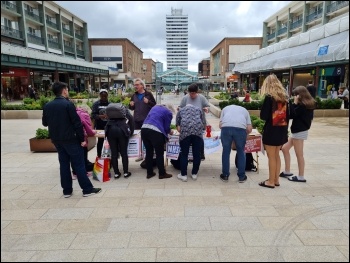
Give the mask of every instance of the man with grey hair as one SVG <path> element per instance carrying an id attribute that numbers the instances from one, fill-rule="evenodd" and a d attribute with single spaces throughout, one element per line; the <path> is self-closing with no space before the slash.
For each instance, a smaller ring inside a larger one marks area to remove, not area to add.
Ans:
<path id="1" fill-rule="evenodd" d="M 139 78 L 135 78 L 134 83 L 135 93 L 132 95 L 129 106 L 129 109 L 134 111 L 134 117 L 135 129 L 141 129 L 143 123 L 152 107 L 156 105 L 156 102 L 154 97 L 153 94 L 145 89 L 145 83 Z"/>
<path id="2" fill-rule="evenodd" d="M 129 109 L 134 111 L 133 118 L 134 116 L 134 126 L 135 130 L 140 130 L 142 126 L 144 121 L 146 118 L 152 107 L 156 105 L 156 102 L 154 97 L 153 94 L 145 89 L 145 84 L 143 80 L 139 78 L 135 78 L 134 83 L 135 93 L 132 95 L 129 106 Z M 135 160 L 136 161 L 140 161 L 143 159 L 142 157 Z"/>

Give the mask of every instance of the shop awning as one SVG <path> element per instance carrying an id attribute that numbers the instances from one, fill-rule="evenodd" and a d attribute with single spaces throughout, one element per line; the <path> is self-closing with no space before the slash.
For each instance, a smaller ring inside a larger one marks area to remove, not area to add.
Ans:
<path id="1" fill-rule="evenodd" d="M 349 61 L 349 16 L 348 16 L 310 31 L 309 31 L 259 50 L 241 59 L 235 66 L 233 71 L 243 73 L 259 72 L 271 70 L 277 70 L 288 69 L 293 67 L 306 66 L 332 62 Z"/>

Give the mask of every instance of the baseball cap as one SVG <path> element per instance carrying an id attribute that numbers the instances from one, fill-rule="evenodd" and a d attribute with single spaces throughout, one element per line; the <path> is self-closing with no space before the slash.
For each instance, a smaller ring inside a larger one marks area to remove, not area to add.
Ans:
<path id="1" fill-rule="evenodd" d="M 104 92 L 108 94 L 108 91 L 105 89 L 101 89 L 99 93 L 100 95 L 103 91 Z"/>

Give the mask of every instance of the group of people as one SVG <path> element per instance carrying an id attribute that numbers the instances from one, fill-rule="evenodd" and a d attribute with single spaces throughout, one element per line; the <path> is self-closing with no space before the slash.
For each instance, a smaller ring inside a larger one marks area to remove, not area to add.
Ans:
<path id="1" fill-rule="evenodd" d="M 169 128 L 175 116 L 176 129 L 179 133 L 180 155 L 180 173 L 176 176 L 180 180 L 186 182 L 188 178 L 187 173 L 189 149 L 192 145 L 193 161 L 191 178 L 196 181 L 201 163 L 204 158 L 204 132 L 207 124 L 205 114 L 209 112 L 209 103 L 205 97 L 198 93 L 198 86 L 194 83 L 188 87 L 188 94 L 184 96 L 176 114 L 174 108 L 171 104 L 163 105 L 157 105 L 152 93 L 145 89 L 145 83 L 137 77 L 134 81 L 135 93 L 132 95 L 126 116 L 123 120 L 119 120 L 107 117 L 106 109 L 109 104 L 108 97 L 108 92 L 105 88 L 100 90 L 100 99 L 93 104 L 91 116 L 94 121 L 94 129 L 91 129 L 91 119 L 86 117 L 86 111 L 80 108 L 76 109 L 73 103 L 68 100 L 68 89 L 67 84 L 59 82 L 53 84 L 52 89 L 56 97 L 53 101 L 44 106 L 42 124 L 49 127 L 50 136 L 57 149 L 60 165 L 61 186 L 65 197 L 70 197 L 73 191 L 70 164 L 83 191 L 83 196 L 87 196 L 101 192 L 101 188 L 94 188 L 87 176 L 87 171 L 92 168 L 87 158 L 87 136 L 93 136 L 97 130 L 104 130 L 111 148 L 111 162 L 116 179 L 121 176 L 118 166 L 118 158 L 120 154 L 122 161 L 124 178 L 131 176 L 127 152 L 128 142 L 135 129 L 141 129 L 141 138 L 146 150 L 146 178 L 149 179 L 155 176 L 153 162 L 154 154 L 160 179 L 172 178 L 172 174 L 167 173 L 164 164 L 164 146 L 174 131 Z M 313 89 L 302 86 L 296 87 L 293 91 L 293 102 L 290 101 L 282 84 L 275 75 L 271 74 L 264 81 L 260 92 L 264 97 L 260 118 L 265 121 L 262 137 L 262 142 L 267 153 L 269 170 L 269 178 L 258 184 L 263 187 L 274 188 L 280 185 L 279 178 L 284 177 L 294 182 L 306 182 L 304 175 L 305 163 L 303 155 L 303 146 L 311 126 L 315 104 Z M 246 181 L 244 148 L 246 143 L 247 135 L 252 132 L 252 127 L 249 113 L 245 108 L 235 105 L 230 105 L 223 108 L 220 118 L 221 142 L 223 147 L 221 180 L 227 182 L 230 175 L 230 154 L 233 141 L 237 151 L 237 172 L 238 180 L 241 184 Z M 294 146 L 298 164 L 299 172 L 295 177 L 290 171 L 290 150 Z M 99 138 L 97 145 L 97 156 L 101 157 L 104 138 Z M 285 161 L 285 170 L 280 173 L 281 167 L 280 150 L 282 150 Z M 291 127 L 291 136 L 288 137 L 289 119 L 293 120 Z M 133 110 L 133 116 L 129 110 Z"/>

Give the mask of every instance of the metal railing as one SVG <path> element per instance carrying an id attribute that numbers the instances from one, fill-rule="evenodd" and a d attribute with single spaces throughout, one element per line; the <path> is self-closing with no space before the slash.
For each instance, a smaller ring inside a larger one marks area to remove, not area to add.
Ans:
<path id="1" fill-rule="evenodd" d="M 58 42 L 57 41 L 49 40 L 48 39 L 48 44 L 49 48 L 60 49 L 60 46 Z"/>
<path id="2" fill-rule="evenodd" d="M 332 3 L 326 7 L 326 12 L 327 14 L 333 12 L 334 12 L 340 9 L 349 5 L 349 2 L 347 1 L 336 1 Z"/>
<path id="3" fill-rule="evenodd" d="M 300 19 L 294 22 L 290 23 L 290 30 L 292 30 L 298 28 L 302 26 L 303 19 Z"/>
<path id="4" fill-rule="evenodd" d="M 41 18 L 39 15 L 34 14 L 34 13 L 27 10 L 25 10 L 25 13 L 27 17 L 31 18 L 31 19 L 36 21 L 40 23 L 42 23 Z"/>
<path id="5" fill-rule="evenodd" d="M 80 40 L 83 40 L 83 36 L 79 34 L 75 33 L 75 37 Z"/>
<path id="6" fill-rule="evenodd" d="M 74 53 L 74 48 L 69 46 L 66 46 L 65 44 L 64 48 L 65 52 L 67 52 Z"/>
<path id="7" fill-rule="evenodd" d="M 48 26 L 52 28 L 57 29 L 58 29 L 58 25 L 57 24 L 50 21 L 51 20 L 46 20 L 47 27 Z"/>
<path id="8" fill-rule="evenodd" d="M 271 39 L 275 38 L 276 34 L 275 32 L 267 35 L 267 40 L 271 40 Z"/>
<path id="9" fill-rule="evenodd" d="M 84 51 L 79 49 L 76 50 L 77 54 L 77 55 L 82 56 L 84 56 Z"/>
<path id="10" fill-rule="evenodd" d="M 1 1 L 1 7 L 15 12 L 18 13 L 17 9 L 17 5 L 13 3 L 11 3 L 8 1 Z"/>
<path id="11" fill-rule="evenodd" d="M 277 34 L 278 36 L 286 33 L 287 31 L 287 27 L 284 27 L 280 29 L 277 31 Z"/>
<path id="12" fill-rule="evenodd" d="M 1 35 L 4 35 L 10 37 L 21 39 L 23 39 L 23 35 L 22 31 L 21 31 L 8 27 L 2 25 L 1 28 Z"/>
<path id="13" fill-rule="evenodd" d="M 44 45 L 44 38 L 28 33 L 27 35 L 28 41 L 29 42 L 34 44 L 43 45 Z"/>
<path id="14" fill-rule="evenodd" d="M 62 29 L 65 34 L 72 35 L 72 34 L 71 30 L 69 30 L 65 28 Z"/>
<path id="15" fill-rule="evenodd" d="M 323 9 L 324 8 L 321 8 L 316 11 L 310 14 L 306 17 L 306 23 L 309 23 L 313 21 L 322 17 Z"/>

